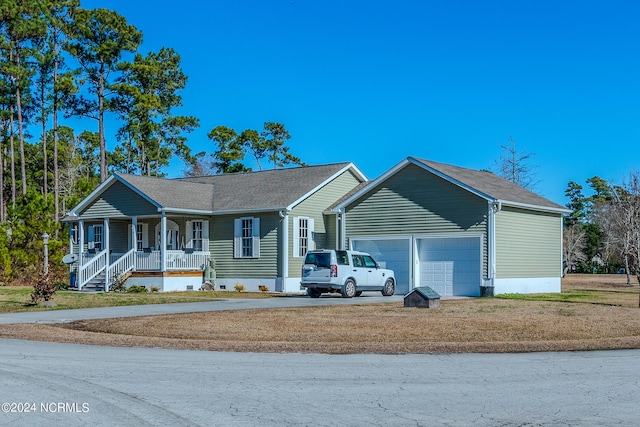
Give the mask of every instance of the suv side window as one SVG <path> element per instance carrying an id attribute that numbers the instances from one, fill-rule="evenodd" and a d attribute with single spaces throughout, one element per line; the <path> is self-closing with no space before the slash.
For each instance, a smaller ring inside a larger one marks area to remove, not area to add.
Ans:
<path id="1" fill-rule="evenodd" d="M 362 256 L 364 263 L 364 265 L 368 268 L 376 268 L 377 265 L 375 261 L 371 256 L 365 255 L 363 256 Z"/>
<path id="2" fill-rule="evenodd" d="M 354 267 L 364 267 L 364 265 L 363 260 L 361 255 L 352 255 L 353 259 Z"/>
<path id="3" fill-rule="evenodd" d="M 346 251 L 336 251 L 337 264 L 342 265 L 349 265 L 349 258 Z"/>

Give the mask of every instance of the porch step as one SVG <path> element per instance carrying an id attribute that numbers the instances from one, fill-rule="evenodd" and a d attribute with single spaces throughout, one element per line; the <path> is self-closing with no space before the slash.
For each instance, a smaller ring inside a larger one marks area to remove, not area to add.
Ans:
<path id="1" fill-rule="evenodd" d="M 104 284 L 105 278 L 104 274 L 102 274 L 95 277 L 82 287 L 81 291 L 84 292 L 100 292 L 104 291 Z"/>

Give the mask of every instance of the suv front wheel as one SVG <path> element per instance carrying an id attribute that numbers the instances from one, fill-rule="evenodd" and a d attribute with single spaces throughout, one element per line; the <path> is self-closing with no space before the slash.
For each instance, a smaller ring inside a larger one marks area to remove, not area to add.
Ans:
<path id="1" fill-rule="evenodd" d="M 348 279 L 345 283 L 342 289 L 341 293 L 343 297 L 348 298 L 353 298 L 356 294 L 356 285 L 354 281 L 350 279 Z"/>
<path id="2" fill-rule="evenodd" d="M 390 279 L 387 279 L 381 292 L 383 296 L 390 296 L 394 294 L 395 292 L 395 284 L 393 280 L 394 279 L 388 278 Z"/>

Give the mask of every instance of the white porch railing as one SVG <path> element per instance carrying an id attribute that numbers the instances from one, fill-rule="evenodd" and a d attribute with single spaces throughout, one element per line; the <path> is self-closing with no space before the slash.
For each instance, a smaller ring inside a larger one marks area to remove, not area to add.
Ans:
<path id="1" fill-rule="evenodd" d="M 107 250 L 103 250 L 94 256 L 84 263 L 78 266 L 78 281 L 80 288 L 92 279 L 99 275 L 105 268 L 107 260 L 108 255 Z"/>
<path id="2" fill-rule="evenodd" d="M 132 270 L 135 266 L 136 252 L 133 248 L 131 250 L 114 260 L 112 259 L 107 272 L 106 281 L 107 285 L 110 286 L 115 282 L 118 277 Z"/>
<path id="3" fill-rule="evenodd" d="M 200 251 L 189 253 L 179 250 L 175 250 L 173 251 L 167 251 L 167 270 L 203 270 L 211 257 L 209 252 Z"/>
<path id="4" fill-rule="evenodd" d="M 167 250 L 167 270 L 172 271 L 183 271 L 203 270 L 211 257 L 209 252 L 201 251 L 196 251 L 191 253 L 181 250 Z M 150 252 L 137 251 L 135 254 L 135 267 L 136 271 L 161 271 L 161 255 L 160 251 L 148 251 Z"/>
<path id="5" fill-rule="evenodd" d="M 160 271 L 161 267 L 161 259 L 159 251 L 151 251 L 147 252 L 137 251 L 135 259 L 136 271 Z"/>
<path id="6" fill-rule="evenodd" d="M 78 267 L 77 285 L 81 288 L 94 278 L 106 270 L 105 279 L 107 286 L 111 285 L 119 276 L 133 270 L 140 271 L 161 271 L 161 251 L 137 251 L 132 249 L 126 253 L 117 253 L 107 254 L 106 250 L 94 255 L 86 253 L 81 263 Z M 181 250 L 168 250 L 166 254 L 167 259 L 166 270 L 171 271 L 185 271 L 204 270 L 211 257 L 210 252 L 200 251 L 189 252 Z M 107 255 L 109 258 L 109 267 L 106 268 Z"/>

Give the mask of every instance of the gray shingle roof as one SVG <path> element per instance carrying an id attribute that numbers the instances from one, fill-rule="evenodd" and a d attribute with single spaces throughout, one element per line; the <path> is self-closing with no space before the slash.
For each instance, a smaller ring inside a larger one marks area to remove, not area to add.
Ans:
<path id="1" fill-rule="evenodd" d="M 409 157 L 409 161 L 414 160 L 417 164 L 421 164 L 444 175 L 493 199 L 504 202 L 556 210 L 566 210 L 566 208 L 543 197 L 519 186 L 490 172 L 465 168 L 436 162 L 428 160 Z"/>
<path id="2" fill-rule="evenodd" d="M 207 211 L 213 210 L 214 203 L 213 198 L 213 186 L 210 184 L 174 180 L 155 177 L 151 177 L 134 175 L 118 174 L 118 177 L 145 196 L 160 207 L 165 208 L 183 209 Z"/>
<path id="3" fill-rule="evenodd" d="M 130 175 L 120 175 L 118 176 L 163 208 L 181 210 L 200 210 L 218 212 L 233 211 L 274 210 L 289 206 L 296 202 L 339 172 L 353 164 L 345 162 L 326 165 L 301 167 L 255 172 L 171 179 L 155 178 Z"/>

